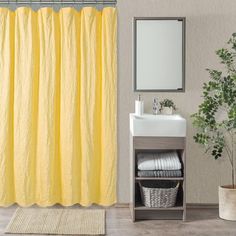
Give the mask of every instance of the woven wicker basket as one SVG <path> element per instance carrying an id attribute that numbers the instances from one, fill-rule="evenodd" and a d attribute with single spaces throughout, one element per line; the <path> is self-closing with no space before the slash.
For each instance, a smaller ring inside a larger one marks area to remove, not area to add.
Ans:
<path id="1" fill-rule="evenodd" d="M 167 181 L 162 181 L 164 182 L 158 181 L 154 181 L 156 182 L 139 182 L 141 194 L 142 201 L 144 205 L 144 206 L 149 207 L 162 208 L 166 208 L 175 206 L 177 194 L 178 193 L 179 183 Z"/>

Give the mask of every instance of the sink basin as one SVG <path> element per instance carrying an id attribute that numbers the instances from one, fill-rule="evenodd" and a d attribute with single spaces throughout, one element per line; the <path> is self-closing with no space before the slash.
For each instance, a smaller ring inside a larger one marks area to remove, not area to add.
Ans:
<path id="1" fill-rule="evenodd" d="M 179 115 L 161 115 L 143 114 L 142 116 L 138 116 L 132 113 L 130 115 L 130 131 L 133 137 L 134 136 L 147 136 L 168 137 L 185 137 L 186 135 L 186 120 L 182 117 Z"/>

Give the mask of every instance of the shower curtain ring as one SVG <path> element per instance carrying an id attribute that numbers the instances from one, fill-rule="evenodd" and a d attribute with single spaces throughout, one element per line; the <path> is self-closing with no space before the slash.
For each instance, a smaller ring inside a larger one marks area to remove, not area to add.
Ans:
<path id="1" fill-rule="evenodd" d="M 52 8 L 53 8 L 53 4 L 54 0 L 50 1 L 49 7 L 50 6 Z"/>

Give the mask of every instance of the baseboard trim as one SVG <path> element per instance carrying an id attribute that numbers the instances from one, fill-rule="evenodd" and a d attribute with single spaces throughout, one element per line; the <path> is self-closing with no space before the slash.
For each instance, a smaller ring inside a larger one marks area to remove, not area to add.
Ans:
<path id="1" fill-rule="evenodd" d="M 216 203 L 187 203 L 186 206 L 188 209 L 204 209 L 202 208 L 207 209 L 218 209 L 219 207 L 220 206 Z"/>
<path id="2" fill-rule="evenodd" d="M 188 209 L 218 209 L 219 207 L 220 206 L 216 203 L 187 203 L 186 206 Z M 129 203 L 117 203 L 116 205 L 115 203 L 115 208 L 127 208 L 129 207 Z"/>
<path id="3" fill-rule="evenodd" d="M 128 208 L 129 207 L 129 203 L 116 203 L 115 206 L 117 208 Z"/>

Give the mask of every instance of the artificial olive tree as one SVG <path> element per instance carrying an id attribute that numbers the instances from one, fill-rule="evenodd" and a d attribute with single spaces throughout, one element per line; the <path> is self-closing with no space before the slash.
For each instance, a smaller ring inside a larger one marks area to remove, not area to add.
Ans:
<path id="1" fill-rule="evenodd" d="M 227 155 L 231 165 L 232 171 L 232 184 L 233 188 L 236 188 L 236 181 L 235 177 L 236 173 L 236 139 L 235 141 L 236 133 L 236 62 L 236 33 L 234 33 L 228 42 L 228 47 L 217 50 L 216 53 L 220 59 L 221 64 L 225 66 L 226 70 L 223 72 L 218 70 L 206 69 L 209 73 L 210 78 L 209 82 L 203 84 L 203 101 L 199 106 L 197 113 L 192 115 L 194 125 L 197 129 L 197 132 L 194 136 L 194 141 L 203 145 L 204 145 L 206 152 L 211 152 L 211 155 L 216 159 L 222 156 L 223 151 Z"/>

